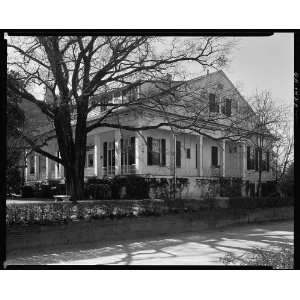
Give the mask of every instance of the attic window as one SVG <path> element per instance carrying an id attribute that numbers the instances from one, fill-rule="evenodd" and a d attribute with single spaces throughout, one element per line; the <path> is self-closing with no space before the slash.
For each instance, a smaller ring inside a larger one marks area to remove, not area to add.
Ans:
<path id="1" fill-rule="evenodd" d="M 219 111 L 219 106 L 216 100 L 216 95 L 212 93 L 210 93 L 209 96 L 209 112 L 212 113 L 218 113 Z"/>

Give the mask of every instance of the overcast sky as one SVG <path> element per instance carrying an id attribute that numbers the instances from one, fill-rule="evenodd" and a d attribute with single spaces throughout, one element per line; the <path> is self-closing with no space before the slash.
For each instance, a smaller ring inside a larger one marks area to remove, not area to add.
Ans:
<path id="1" fill-rule="evenodd" d="M 224 70 L 233 83 L 239 88 L 242 94 L 246 99 L 254 94 L 256 89 L 261 90 L 266 90 L 270 91 L 273 98 L 278 104 L 289 103 L 292 105 L 294 92 L 294 78 L 293 74 L 294 70 L 294 38 L 293 33 L 277 33 L 269 37 L 243 37 L 239 38 L 238 44 L 232 52 L 231 62 Z"/>

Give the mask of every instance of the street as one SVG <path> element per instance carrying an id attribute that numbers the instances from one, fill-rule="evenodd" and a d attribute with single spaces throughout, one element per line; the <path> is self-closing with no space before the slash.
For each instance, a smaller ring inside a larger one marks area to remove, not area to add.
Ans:
<path id="1" fill-rule="evenodd" d="M 241 255 L 251 248 L 264 247 L 275 247 L 280 244 L 293 243 L 294 234 L 293 221 L 286 221 L 282 222 L 273 222 L 230 227 L 197 233 L 188 233 L 173 235 L 168 235 L 140 240 L 123 241 L 118 243 L 103 244 L 99 243 L 74 245 L 66 247 L 55 247 L 40 252 L 7 254 L 8 258 L 6 262 L 7 265 L 25 265 L 29 264 L 38 265 L 50 264 L 77 265 L 99 265 L 103 264 L 110 265 L 221 265 L 220 259 L 229 253 L 237 256 Z"/>

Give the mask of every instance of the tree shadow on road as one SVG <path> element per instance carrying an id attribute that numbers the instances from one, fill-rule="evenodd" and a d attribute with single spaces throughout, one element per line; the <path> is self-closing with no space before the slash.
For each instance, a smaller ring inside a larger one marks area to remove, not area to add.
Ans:
<path id="1" fill-rule="evenodd" d="M 200 233 L 187 233 L 157 238 L 149 238 L 137 241 L 127 241 L 116 243 L 112 243 L 108 246 L 98 243 L 77 245 L 66 248 L 49 249 L 34 255 L 27 255 L 23 257 L 16 257 L 8 260 L 6 264 L 23 265 L 66 264 L 112 265 L 131 265 L 135 264 L 144 265 L 170 264 L 215 265 L 221 265 L 220 259 L 226 255 L 231 254 L 238 257 L 254 248 L 261 247 L 277 247 L 284 244 L 293 243 L 293 230 L 291 221 L 282 223 L 258 224 L 249 226 L 231 227 Z"/>

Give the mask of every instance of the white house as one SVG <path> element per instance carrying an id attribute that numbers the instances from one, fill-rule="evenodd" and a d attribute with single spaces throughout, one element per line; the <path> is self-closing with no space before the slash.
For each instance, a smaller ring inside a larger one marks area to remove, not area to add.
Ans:
<path id="1" fill-rule="evenodd" d="M 206 104 L 206 108 L 199 112 L 199 116 L 203 114 L 210 114 L 223 120 L 221 126 L 219 122 L 204 122 L 200 133 L 187 129 L 173 132 L 171 126 L 167 126 L 137 132 L 106 127 L 95 128 L 88 134 L 85 172 L 85 176 L 102 178 L 108 176 L 135 174 L 141 176 L 157 178 L 188 178 L 188 183 L 182 192 L 182 197 L 191 198 L 198 198 L 206 194 L 208 182 L 219 182 L 220 178 L 234 179 L 238 178 L 244 182 L 255 184 L 258 179 L 258 156 L 251 142 L 243 139 L 234 142 L 227 138 L 222 138 L 229 125 L 225 117 L 240 116 L 243 111 L 249 109 L 249 105 L 236 89 L 222 70 L 189 81 L 190 85 L 197 86 L 203 91 L 205 87 L 206 95 L 201 91 L 200 96 L 191 98 L 191 102 L 197 106 L 197 102 Z M 64 173 L 63 166 L 51 160 L 35 153 L 28 156 L 25 176 L 27 184 L 52 179 L 64 179 Z M 121 109 L 115 113 L 114 117 L 122 124 L 138 127 L 155 124 L 163 121 L 166 117 L 155 107 L 137 107 L 133 109 Z M 263 164 L 262 181 L 272 181 L 273 175 L 270 166 L 270 152 L 266 151 L 263 155 Z M 88 120 L 91 125 L 105 112 L 105 107 L 98 108 L 90 113 Z M 49 143 L 47 151 L 59 156 L 57 144 L 55 140 Z M 126 97 L 135 97 L 145 89 L 140 87 L 127 93 Z M 109 101 L 121 101 L 126 95 L 121 92 L 113 96 Z M 184 113 L 177 108 L 168 113 L 180 115 Z M 242 188 L 242 193 L 246 194 L 246 189 Z M 242 123 L 244 128 L 247 127 L 246 123 Z M 148 85 L 146 89 L 150 89 Z"/>

